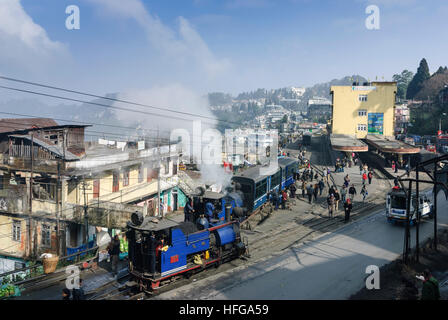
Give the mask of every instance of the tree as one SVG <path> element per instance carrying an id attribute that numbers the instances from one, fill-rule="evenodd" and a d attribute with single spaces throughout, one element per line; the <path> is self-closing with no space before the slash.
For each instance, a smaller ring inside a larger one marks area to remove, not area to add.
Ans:
<path id="1" fill-rule="evenodd" d="M 407 89 L 406 96 L 407 99 L 413 99 L 422 88 L 423 87 L 423 83 L 430 77 L 429 68 L 427 62 L 425 58 L 423 58 L 420 62 L 420 64 L 417 70 L 417 72 L 410 82 Z"/>
<path id="2" fill-rule="evenodd" d="M 405 99 L 408 86 L 413 77 L 414 73 L 408 70 L 405 70 L 400 73 L 402 74 L 394 74 L 392 78 L 394 79 L 392 80 L 397 82 L 397 98 L 401 99 Z"/>

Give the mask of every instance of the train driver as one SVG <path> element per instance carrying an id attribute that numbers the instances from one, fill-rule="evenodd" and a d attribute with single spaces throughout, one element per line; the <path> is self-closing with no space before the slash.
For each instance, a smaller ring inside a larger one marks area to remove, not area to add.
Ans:
<path id="1" fill-rule="evenodd" d="M 207 202 L 205 206 L 205 211 L 207 219 L 210 221 L 210 219 L 213 219 L 214 215 L 215 207 L 212 202 Z"/>

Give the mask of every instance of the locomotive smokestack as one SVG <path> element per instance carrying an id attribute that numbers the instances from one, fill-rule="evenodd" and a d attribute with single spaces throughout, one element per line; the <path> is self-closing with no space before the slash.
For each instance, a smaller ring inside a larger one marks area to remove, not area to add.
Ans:
<path id="1" fill-rule="evenodd" d="M 229 222 L 230 220 L 230 214 L 232 207 L 230 204 L 226 204 L 225 207 L 225 216 L 226 222 Z"/>

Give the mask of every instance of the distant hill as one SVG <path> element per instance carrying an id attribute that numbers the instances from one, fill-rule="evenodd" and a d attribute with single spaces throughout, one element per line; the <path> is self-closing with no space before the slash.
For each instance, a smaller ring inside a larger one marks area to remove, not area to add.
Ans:
<path id="1" fill-rule="evenodd" d="M 443 89 L 445 85 L 448 85 L 448 68 L 444 68 L 440 67 L 439 70 L 426 80 L 423 83 L 422 89 L 418 91 L 414 98 L 416 100 L 427 100 L 428 98 L 432 99 Z"/>

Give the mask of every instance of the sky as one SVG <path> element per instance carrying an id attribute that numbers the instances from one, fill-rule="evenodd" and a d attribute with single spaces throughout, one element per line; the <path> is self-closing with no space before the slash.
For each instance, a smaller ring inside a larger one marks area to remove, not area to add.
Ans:
<path id="1" fill-rule="evenodd" d="M 160 87 L 165 95 L 172 90 L 181 92 L 175 101 L 182 99 L 183 90 L 199 95 L 219 91 L 235 94 L 259 88 L 277 88 L 289 86 L 306 87 L 357 73 L 367 78 L 391 80 L 392 75 L 406 69 L 415 72 L 421 59 L 426 58 L 432 73 L 440 66 L 448 65 L 448 42 L 444 38 L 448 25 L 448 2 L 444 0 L 337 0 L 87 0 L 0 0 L 0 74 L 7 76 L 80 90 L 102 95 L 113 92 L 123 93 L 136 92 L 142 97 L 146 91 L 153 93 Z M 80 30 L 66 29 L 66 7 L 74 4 L 80 9 Z M 368 30 L 364 22 L 368 18 L 366 7 L 373 4 L 379 8 L 380 25 L 378 30 Z M 169 99 L 158 98 L 153 100 L 169 103 Z M 0 94 L 9 97 L 10 93 L 0 90 Z M 145 102 L 151 102 L 151 93 Z"/>

